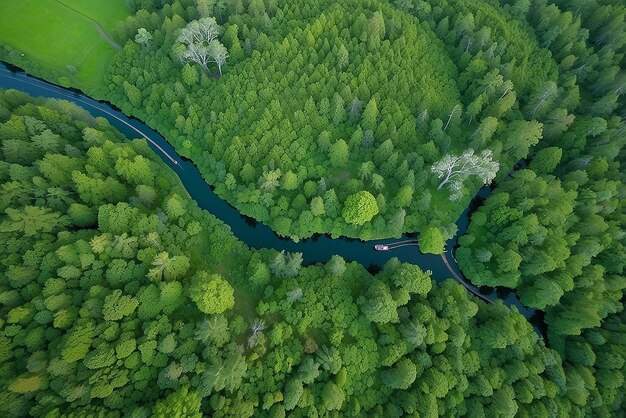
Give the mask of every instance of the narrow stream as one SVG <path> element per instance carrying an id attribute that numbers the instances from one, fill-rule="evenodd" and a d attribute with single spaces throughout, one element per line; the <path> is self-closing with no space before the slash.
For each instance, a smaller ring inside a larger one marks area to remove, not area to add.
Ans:
<path id="1" fill-rule="evenodd" d="M 19 68 L 0 62 L 0 87 L 6 89 L 16 89 L 37 97 L 45 97 L 68 100 L 80 106 L 96 117 L 104 117 L 112 125 L 129 138 L 144 137 L 150 146 L 178 176 L 187 191 L 200 207 L 208 211 L 231 227 L 233 234 L 252 248 L 272 248 L 279 251 L 294 252 L 302 252 L 305 266 L 326 261 L 333 255 L 340 255 L 347 261 L 355 261 L 367 267 L 369 271 L 375 273 L 391 258 L 396 257 L 401 261 L 418 265 L 422 270 L 430 270 L 434 279 L 438 281 L 453 277 L 441 256 L 421 253 L 416 245 L 403 246 L 389 251 L 375 251 L 373 245 L 416 239 L 418 234 L 404 234 L 401 238 L 375 241 L 365 241 L 342 237 L 333 239 L 328 235 L 318 235 L 298 242 L 278 236 L 267 226 L 241 214 L 233 207 L 213 193 L 212 187 L 205 182 L 197 168 L 189 161 L 179 156 L 171 145 L 159 134 L 138 120 L 127 116 L 110 104 L 94 100 L 75 90 L 61 87 L 28 75 Z M 543 313 L 522 305 L 515 293 L 509 289 L 477 288 L 470 285 L 473 291 L 490 300 L 502 299 L 506 305 L 514 305 L 533 325 L 540 335 L 544 333 Z M 469 214 L 489 193 L 489 188 L 484 187 L 457 221 L 458 233 L 446 243 L 446 255 L 451 267 L 459 277 L 464 277 L 457 265 L 453 254 L 457 241 L 457 237 L 464 234 L 469 222 Z"/>

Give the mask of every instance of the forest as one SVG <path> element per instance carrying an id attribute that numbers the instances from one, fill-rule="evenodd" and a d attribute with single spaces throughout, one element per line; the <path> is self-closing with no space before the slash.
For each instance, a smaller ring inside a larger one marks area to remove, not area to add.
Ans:
<path id="1" fill-rule="evenodd" d="M 618 3 L 572 2 L 562 1 L 536 10 L 527 16 L 564 73 L 574 74 L 576 83 L 570 87 L 578 98 L 568 106 L 551 111 L 550 123 L 545 124 L 542 139 L 529 156 L 529 165 L 501 181 L 477 212 L 473 214 L 467 235 L 461 238 L 457 254 L 460 266 L 474 284 L 514 287 L 524 304 L 545 311 L 551 346 L 563 353 L 564 362 L 578 369 L 574 377 L 581 382 L 581 400 L 605 398 L 591 390 L 604 379 L 604 372 L 585 368 L 595 364 L 593 334 L 621 322 L 613 319 L 623 312 L 623 291 L 626 286 L 624 271 L 626 256 L 624 236 L 625 213 L 624 158 L 625 133 L 623 87 L 626 81 L 624 55 L 626 51 L 625 22 L 626 8 Z M 624 352 L 617 355 L 611 384 L 623 386 Z M 545 29 L 556 26 L 560 29 L 548 36 Z M 584 351 L 593 357 L 584 360 L 580 357 Z"/>
<path id="2" fill-rule="evenodd" d="M 558 353 L 547 347 L 523 316 L 499 303 L 490 305 L 472 297 L 456 282 L 435 283 L 418 266 L 391 261 L 374 277 L 359 265 L 336 256 L 323 265 L 301 266 L 297 254 L 250 250 L 230 233 L 229 229 L 190 199 L 174 174 L 151 151 L 144 140 L 128 141 L 103 119 L 96 119 L 69 102 L 35 99 L 11 89 L 0 94 L 0 115 L 2 206 L 0 268 L 2 272 L 0 356 L 2 360 L 0 406 L 3 415 L 68 416 L 173 416 L 199 416 L 200 412 L 214 416 L 319 416 L 331 414 L 397 416 L 404 414 L 493 416 L 544 410 L 565 414 L 577 408 L 569 399 L 566 375 Z M 611 330 L 607 330 L 606 344 L 601 344 L 596 355 L 612 360 Z M 613 343 L 624 349 L 618 337 Z"/>
<path id="3" fill-rule="evenodd" d="M 501 173 L 509 170 L 541 137 L 541 124 L 536 120 L 551 104 L 542 97 L 555 92 L 558 70 L 549 53 L 538 45 L 529 27 L 487 4 L 478 9 L 475 2 L 438 3 L 434 8 L 423 1 L 408 13 L 379 0 L 359 1 L 353 0 L 308 2 L 304 8 L 298 1 L 272 2 L 234 2 L 222 11 L 223 3 L 188 0 L 155 7 L 153 2 L 134 2 L 138 12 L 117 31 L 118 40 L 125 45 L 111 62 L 102 96 L 157 129 L 185 156 L 193 160 L 220 197 L 224 198 L 242 213 L 268 224 L 281 235 L 300 238 L 322 233 L 372 239 L 435 228 L 447 239 L 456 233 L 455 222 L 483 182 L 473 176 L 441 189 L 430 167 L 440 159 L 472 149 L 491 151 Z M 180 34 L 208 18 L 215 22 L 214 34 L 190 50 Z M 209 44 L 226 46 L 229 55 L 223 70 L 208 53 L 194 61 L 190 57 Z M 349 217 L 350 206 L 367 206 L 361 217 Z M 483 26 L 495 19 L 503 20 L 500 27 Z M 473 43 L 470 34 L 476 31 L 480 39 Z"/>
<path id="4" fill-rule="evenodd" d="M 626 7 L 621 0 L 126 0 L 127 17 L 110 27 L 110 35 L 119 45 L 91 96 L 108 101 L 159 131 L 181 154 L 193 161 L 217 194 L 246 215 L 295 240 L 321 234 L 368 239 L 396 237 L 405 232 L 419 232 L 420 251 L 438 254 L 457 232 L 457 218 L 469 207 L 472 211 L 468 229 L 451 251 L 468 282 L 516 292 L 523 305 L 537 309 L 545 322 L 546 335 L 538 335 L 516 308 L 475 298 L 454 280 L 433 281 L 428 269 L 391 259 L 377 275 L 336 255 L 327 262 L 303 267 L 301 255 L 246 248 L 221 221 L 196 206 L 172 171 L 142 141 L 126 138 L 107 123 L 66 102 L 33 98 L 11 89 L 0 93 L 0 416 L 252 417 L 325 416 L 617 417 L 625 415 L 626 327 L 623 303 L 626 284 L 625 182 L 626 104 Z M 84 73 L 49 69 L 9 45 L 0 45 L 0 58 L 54 82 L 79 88 Z M 488 197 L 473 198 L 486 185 Z"/>

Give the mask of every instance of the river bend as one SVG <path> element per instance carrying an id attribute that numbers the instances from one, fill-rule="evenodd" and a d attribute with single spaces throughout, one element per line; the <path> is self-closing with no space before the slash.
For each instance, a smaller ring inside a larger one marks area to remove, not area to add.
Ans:
<path id="1" fill-rule="evenodd" d="M 515 293 L 507 289 L 476 288 L 465 279 L 454 258 L 454 250 L 458 236 L 464 234 L 469 221 L 469 207 L 457 221 L 458 233 L 446 243 L 447 252 L 441 255 L 422 254 L 416 246 L 405 246 L 389 251 L 374 251 L 374 244 L 416 239 L 416 234 L 405 234 L 399 239 L 365 241 L 343 237 L 333 238 L 328 235 L 321 235 L 296 242 L 288 238 L 279 237 L 267 226 L 241 214 L 232 206 L 217 196 L 204 180 L 195 165 L 177 154 L 173 147 L 159 134 L 138 120 L 127 116 L 111 104 L 92 99 L 76 90 L 64 88 L 29 75 L 17 68 L 0 62 L 0 88 L 20 90 L 33 96 L 68 100 L 80 106 L 96 117 L 104 117 L 117 129 L 129 138 L 144 138 L 156 153 L 177 175 L 190 196 L 203 208 L 221 220 L 230 227 L 233 234 L 252 248 L 272 248 L 278 251 L 302 252 L 304 265 L 327 261 L 333 255 L 340 255 L 347 261 L 355 261 L 375 272 L 394 256 L 401 261 L 418 265 L 423 270 L 431 270 L 433 279 L 440 281 L 452 277 L 474 294 L 488 301 L 502 300 L 507 305 L 514 305 L 533 325 L 540 334 L 543 327 L 541 313 L 522 305 Z M 476 199 L 482 199 L 488 194 L 489 189 L 482 188 Z"/>

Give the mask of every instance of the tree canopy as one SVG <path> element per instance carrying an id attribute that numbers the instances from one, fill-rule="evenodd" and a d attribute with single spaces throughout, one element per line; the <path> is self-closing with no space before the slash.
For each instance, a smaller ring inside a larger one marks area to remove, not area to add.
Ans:
<path id="1" fill-rule="evenodd" d="M 372 194 L 365 191 L 361 191 L 349 196 L 346 200 L 342 213 L 346 222 L 350 224 L 361 225 L 371 220 L 379 211 L 379 210 L 376 200 Z"/>
<path id="2" fill-rule="evenodd" d="M 217 193 L 244 214 L 269 225 L 280 234 L 300 238 L 323 232 L 367 239 L 388 237 L 421 230 L 435 224 L 448 231 L 482 183 L 490 183 L 499 167 L 505 173 L 537 143 L 542 131 L 541 119 L 556 106 L 558 64 L 535 38 L 529 26 L 490 1 L 407 1 L 400 5 L 380 0 L 308 1 L 305 8 L 296 0 L 277 2 L 243 0 L 238 2 L 177 0 L 161 7 L 141 1 L 136 16 L 123 27 L 124 39 L 135 36 L 142 27 L 154 37 L 149 43 L 128 41 L 112 61 L 108 71 L 105 97 L 166 135 L 179 153 L 193 160 Z M 360 191 L 374 195 L 380 209 L 369 223 L 342 214 L 349 198 Z M 438 168 L 455 155 L 459 170 L 438 177 Z M 215 79 L 206 72 L 214 67 L 225 75 Z M 462 161 L 475 161 L 464 169 Z"/>
<path id="3" fill-rule="evenodd" d="M 623 305 L 625 252 L 624 193 L 626 6 L 620 0 L 282 0 L 132 0 L 125 3 L 131 15 L 105 29 L 118 45 L 92 92 L 161 132 L 180 154 L 191 159 L 218 194 L 244 214 L 269 225 L 281 235 L 302 238 L 321 232 L 373 240 L 418 231 L 421 251 L 440 254 L 466 208 L 472 219 L 455 253 L 462 271 L 471 283 L 515 290 L 522 304 L 541 310 L 535 319 L 544 319 L 541 338 L 516 308 L 479 300 L 454 281 L 433 282 L 428 271 L 392 259 L 379 271 L 334 257 L 325 264 L 303 265 L 303 254 L 249 249 L 223 224 L 195 205 L 175 177 L 142 140 L 129 142 L 107 123 L 66 102 L 31 98 L 16 91 L 0 91 L 0 398 L 0 416 L 395 416 L 528 416 L 607 417 L 624 415 L 625 315 Z M 52 73 L 36 54 L 26 54 L 11 42 L 0 46 L 0 58 L 63 86 L 80 86 L 92 66 L 68 62 Z M 486 182 L 492 193 L 469 203 Z"/>

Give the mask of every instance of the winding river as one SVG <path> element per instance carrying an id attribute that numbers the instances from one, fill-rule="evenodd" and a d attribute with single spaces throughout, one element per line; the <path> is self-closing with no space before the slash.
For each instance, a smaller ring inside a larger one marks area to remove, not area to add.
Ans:
<path id="1" fill-rule="evenodd" d="M 507 305 L 514 305 L 533 325 L 540 335 L 544 333 L 542 313 L 522 305 L 514 292 L 507 289 L 477 288 L 466 281 L 453 256 L 458 236 L 465 233 L 469 220 L 469 213 L 489 192 L 488 188 L 483 188 L 457 221 L 458 233 L 446 243 L 447 252 L 441 255 L 422 254 L 415 245 L 402 247 L 388 251 L 375 251 L 373 245 L 415 239 L 417 234 L 406 234 L 395 240 L 364 241 L 344 237 L 332 238 L 327 235 L 321 235 L 296 242 L 288 238 L 279 237 L 267 226 L 240 214 L 236 209 L 214 194 L 212 187 L 205 182 L 197 168 L 189 161 L 178 155 L 170 144 L 159 134 L 138 120 L 127 116 L 110 104 L 94 100 L 75 90 L 61 87 L 28 75 L 20 69 L 0 62 L 0 88 L 19 90 L 36 97 L 45 97 L 68 100 L 82 107 L 94 116 L 105 118 L 128 138 L 145 138 L 150 146 L 177 175 L 188 192 L 200 207 L 210 212 L 230 227 L 233 234 L 252 248 L 272 248 L 279 251 L 302 252 L 305 265 L 326 261 L 333 255 L 339 255 L 348 261 L 355 261 L 365 266 L 372 272 L 377 272 L 391 257 L 397 257 L 401 261 L 418 265 L 424 270 L 430 270 L 434 279 L 438 281 L 453 277 L 460 282 L 471 292 L 487 301 L 502 300 Z"/>

